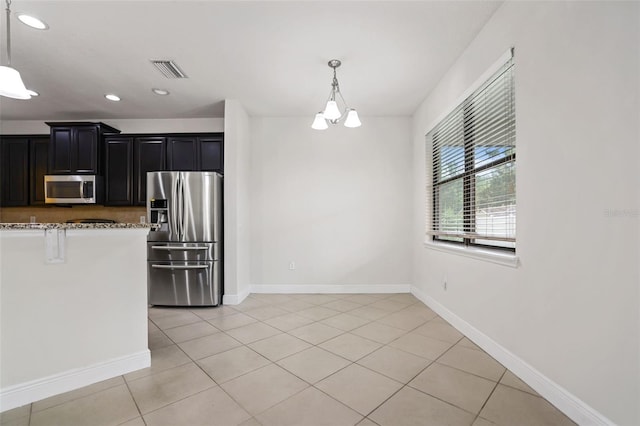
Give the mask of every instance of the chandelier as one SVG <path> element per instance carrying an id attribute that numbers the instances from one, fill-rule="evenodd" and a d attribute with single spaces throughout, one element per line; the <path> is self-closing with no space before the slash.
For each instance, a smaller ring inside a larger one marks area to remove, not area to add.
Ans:
<path id="1" fill-rule="evenodd" d="M 26 88 L 18 71 L 11 67 L 11 48 L 10 25 L 10 0 L 6 0 L 6 8 L 7 46 L 7 66 L 0 66 L 0 96 L 4 96 L 16 99 L 30 99 L 31 97 Z"/>
<path id="2" fill-rule="evenodd" d="M 336 124 L 345 119 L 343 126 L 353 128 L 362 126 L 356 110 L 348 106 L 341 93 L 336 75 L 336 70 L 341 64 L 340 60 L 335 59 L 328 62 L 328 66 L 333 69 L 333 77 L 330 94 L 324 110 L 317 113 L 311 127 L 317 130 L 323 130 L 329 128 L 327 123 Z M 343 106 L 342 112 L 338 106 L 338 98 Z"/>

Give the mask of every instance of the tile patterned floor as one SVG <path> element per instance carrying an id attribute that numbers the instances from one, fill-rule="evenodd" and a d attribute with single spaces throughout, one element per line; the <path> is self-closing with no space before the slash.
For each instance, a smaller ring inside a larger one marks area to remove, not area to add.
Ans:
<path id="1" fill-rule="evenodd" d="M 149 308 L 149 344 L 152 355 L 152 367 L 44 400 L 0 414 L 1 426 L 87 426 L 110 425 L 136 426 L 273 425 L 328 426 L 474 425 L 574 425 L 572 421 L 410 294 L 375 294 L 269 295 L 253 294 L 240 305 L 215 308 Z"/>

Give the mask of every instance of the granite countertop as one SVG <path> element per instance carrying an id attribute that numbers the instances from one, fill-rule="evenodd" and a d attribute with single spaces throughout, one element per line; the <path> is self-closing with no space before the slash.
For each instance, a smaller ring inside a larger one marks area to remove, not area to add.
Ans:
<path id="1" fill-rule="evenodd" d="M 36 230 L 40 229 L 44 230 L 49 229 L 141 229 L 145 228 L 150 229 L 156 229 L 158 225 L 147 223 L 0 223 L 0 230 Z"/>

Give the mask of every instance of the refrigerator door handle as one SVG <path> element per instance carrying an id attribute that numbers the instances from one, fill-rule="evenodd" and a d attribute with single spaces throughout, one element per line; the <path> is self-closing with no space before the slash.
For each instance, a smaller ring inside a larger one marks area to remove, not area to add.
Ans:
<path id="1" fill-rule="evenodd" d="M 166 251 L 175 250 L 182 250 L 180 251 L 189 250 L 206 250 L 210 247 L 204 246 L 194 246 L 190 247 L 176 246 L 152 246 L 152 249 L 159 250 L 168 250 Z"/>
<path id="2" fill-rule="evenodd" d="M 178 203 L 179 215 L 178 219 L 179 233 L 179 239 L 181 242 L 184 238 L 184 210 L 185 212 L 184 205 L 184 177 L 181 173 L 178 180 Z"/>
<path id="3" fill-rule="evenodd" d="M 179 236 L 179 231 L 177 225 L 177 215 L 178 215 L 176 199 L 177 195 L 177 189 L 178 181 L 177 181 L 171 185 L 171 213 L 170 211 L 171 216 L 170 220 L 171 232 L 175 232 Z"/>
<path id="4" fill-rule="evenodd" d="M 181 196 L 180 194 L 181 200 L 181 238 L 184 239 L 185 237 L 185 233 L 186 227 L 185 223 L 186 217 L 185 213 L 186 211 L 186 207 L 185 202 L 186 204 L 185 195 L 185 191 L 184 186 L 185 188 L 184 176 L 181 182 Z"/>
<path id="5" fill-rule="evenodd" d="M 206 265 L 164 265 L 152 264 L 151 267 L 157 269 L 176 269 L 180 270 L 199 269 L 207 269 L 210 267 Z"/>

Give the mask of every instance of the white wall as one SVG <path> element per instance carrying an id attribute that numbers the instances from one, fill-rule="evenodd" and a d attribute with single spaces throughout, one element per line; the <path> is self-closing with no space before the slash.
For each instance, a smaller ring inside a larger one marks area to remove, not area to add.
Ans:
<path id="1" fill-rule="evenodd" d="M 505 2 L 414 115 L 414 208 L 413 245 L 416 293 L 424 295 L 501 346 L 614 423 L 622 425 L 640 425 L 640 378 L 639 211 L 638 182 L 640 87 L 640 2 Z M 522 266 L 512 268 L 424 248 L 425 133 L 429 124 L 438 117 L 510 46 L 515 46 L 518 234 L 517 251 Z M 444 275 L 448 280 L 447 292 L 441 286 Z"/>
<path id="2" fill-rule="evenodd" d="M 311 116 L 291 118 L 251 118 L 251 272 L 252 292 L 389 291 L 408 291 L 411 278 L 411 257 L 409 248 L 411 179 L 410 117 L 388 118 L 364 117 L 362 128 L 349 129 L 339 125 L 320 132 L 310 129 Z M 289 270 L 290 261 L 295 263 L 295 270 Z"/>
<path id="3" fill-rule="evenodd" d="M 148 228 L 130 229 L 67 230 L 65 242 L 65 263 L 45 264 L 45 230 L 0 230 L 0 342 L 0 412 L 5 410 L 136 370 L 150 365 L 147 331 L 146 239 Z"/>
<path id="4" fill-rule="evenodd" d="M 224 304 L 238 304 L 249 294 L 250 288 L 249 273 L 250 257 L 249 224 L 250 204 L 249 195 L 250 153 L 250 140 L 249 117 L 240 103 L 236 100 L 225 100 L 225 144 L 224 215 L 224 271 L 225 293 L 223 299 Z"/>
<path id="5" fill-rule="evenodd" d="M 123 133 L 163 133 L 214 132 L 220 132 L 224 131 L 224 118 L 218 118 L 167 119 L 106 119 L 83 120 L 81 121 L 102 122 L 119 130 Z M 45 123 L 45 121 L 71 121 L 69 120 L 5 120 L 0 123 L 0 134 L 49 134 L 50 128 Z"/>

